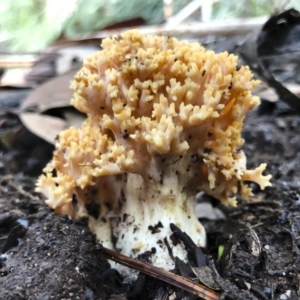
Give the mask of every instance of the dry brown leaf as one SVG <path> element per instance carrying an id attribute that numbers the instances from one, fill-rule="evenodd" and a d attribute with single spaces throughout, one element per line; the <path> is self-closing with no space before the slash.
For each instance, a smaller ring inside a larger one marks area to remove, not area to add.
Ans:
<path id="1" fill-rule="evenodd" d="M 43 112 L 47 110 L 52 108 L 65 107 L 70 105 L 70 100 L 74 92 L 70 88 L 70 83 L 78 69 L 73 70 L 52 79 L 38 87 L 26 98 L 21 107 L 21 111 L 28 111 Z"/>
<path id="2" fill-rule="evenodd" d="M 33 113 L 20 113 L 19 116 L 22 122 L 26 128 L 34 134 L 48 142 L 54 145 L 56 136 L 63 130 L 69 126 L 66 121 L 62 119 L 55 117 Z"/>
<path id="3" fill-rule="evenodd" d="M 63 130 L 71 126 L 79 127 L 84 119 L 85 117 L 81 113 L 70 107 L 70 100 L 74 92 L 69 87 L 70 83 L 74 76 L 77 70 L 73 70 L 62 75 L 50 80 L 36 89 L 26 98 L 21 107 L 21 111 L 19 115 L 21 121 L 26 128 L 34 134 L 52 144 L 54 144 L 56 136 Z M 60 108 L 60 111 L 64 119 L 59 118 L 42 114 L 41 113 L 54 108 Z"/>
<path id="4" fill-rule="evenodd" d="M 203 266 L 201 267 L 191 267 L 192 270 L 196 276 L 200 281 L 200 282 L 208 287 L 213 290 L 218 290 L 221 288 L 215 280 L 214 271 L 208 266 Z"/>

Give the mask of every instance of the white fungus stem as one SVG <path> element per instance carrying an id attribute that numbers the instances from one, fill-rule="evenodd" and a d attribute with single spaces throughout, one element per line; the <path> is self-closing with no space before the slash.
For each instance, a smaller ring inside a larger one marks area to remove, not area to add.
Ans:
<path id="1" fill-rule="evenodd" d="M 205 230 L 198 220 L 195 214 L 195 194 L 187 191 L 186 185 L 190 182 L 189 176 L 185 175 L 183 179 L 177 170 L 184 166 L 189 165 L 188 160 L 181 157 L 175 164 L 164 164 L 163 168 L 157 169 L 155 162 L 145 176 L 134 174 L 124 174 L 122 180 L 115 181 L 114 189 L 116 200 L 113 212 L 106 212 L 106 217 L 101 219 L 101 216 L 97 222 L 97 226 L 93 226 L 93 220 L 89 223 L 98 237 L 107 247 L 111 248 L 113 244 L 113 248 L 121 253 L 130 257 L 135 257 L 146 252 L 153 253 L 149 255 L 150 262 L 155 266 L 170 270 L 175 267 L 174 263 L 169 254 L 168 249 L 164 241 L 166 237 L 172 250 L 174 256 L 186 261 L 187 255 L 184 245 L 180 242 L 175 246 L 170 238 L 172 232 L 169 225 L 173 223 L 189 236 L 190 236 L 197 246 L 205 246 Z M 158 172 L 158 170 L 165 170 L 163 174 Z M 105 199 L 100 199 L 103 204 Z M 111 240 L 115 240 L 112 244 Z"/>
<path id="2" fill-rule="evenodd" d="M 131 175 L 128 178 L 128 185 L 132 187 L 126 191 L 127 197 L 131 200 L 125 202 L 121 210 L 121 222 L 117 221 L 114 230 L 114 234 L 118 237 L 117 242 L 115 247 L 124 254 L 130 256 L 135 253 L 137 255 L 149 251 L 155 252 L 150 257 L 153 265 L 159 267 L 169 270 L 174 269 L 174 263 L 168 254 L 168 250 L 163 240 L 167 238 L 171 246 L 174 257 L 178 256 L 181 259 L 185 260 L 187 255 L 184 247 L 181 243 L 175 246 L 170 239 L 172 232 L 169 225 L 173 223 L 190 236 L 197 246 L 205 246 L 205 230 L 198 220 L 195 214 L 195 201 L 194 196 L 187 196 L 182 190 L 183 187 L 179 185 L 169 186 L 151 185 L 151 189 L 143 188 L 144 184 L 142 179 Z"/>

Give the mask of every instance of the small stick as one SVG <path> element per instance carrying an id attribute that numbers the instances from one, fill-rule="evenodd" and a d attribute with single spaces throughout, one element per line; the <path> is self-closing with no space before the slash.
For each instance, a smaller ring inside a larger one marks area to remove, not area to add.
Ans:
<path id="1" fill-rule="evenodd" d="M 6 181 L 8 186 L 12 187 L 14 189 L 20 194 L 25 197 L 27 197 L 31 199 L 33 201 L 40 201 L 40 198 L 36 197 L 38 196 L 35 196 L 23 189 L 23 187 L 18 185 L 13 182 L 12 183 L 13 176 L 9 174 L 10 175 L 1 176 L 0 179 L 0 184 L 5 181 Z M 1 191 L 6 193 L 7 191 L 4 187 L 0 185 L 0 191 Z"/>
<path id="2" fill-rule="evenodd" d="M 27 197 L 31 199 L 29 200 L 36 201 L 40 201 L 40 197 L 39 199 L 38 197 L 33 195 L 25 190 L 24 190 L 22 186 L 19 186 L 14 183 L 10 181 L 9 180 L 8 185 L 13 188 L 20 194 L 25 197 Z"/>
<path id="3" fill-rule="evenodd" d="M 135 259 L 130 258 L 121 254 L 117 252 L 106 248 L 101 245 L 100 244 L 102 252 L 106 258 L 114 261 L 123 265 L 141 272 L 152 277 L 156 278 L 189 292 L 200 297 L 205 300 L 218 300 L 220 296 L 216 292 L 202 285 L 195 283 L 192 281 L 180 276 L 159 268 L 153 266 Z"/>

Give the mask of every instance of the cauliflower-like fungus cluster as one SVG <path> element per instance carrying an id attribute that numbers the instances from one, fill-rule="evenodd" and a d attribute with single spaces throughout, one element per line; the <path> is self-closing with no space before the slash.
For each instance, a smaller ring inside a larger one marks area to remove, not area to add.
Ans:
<path id="1" fill-rule="evenodd" d="M 251 90 L 258 84 L 247 66 L 238 67 L 236 56 L 226 53 L 216 54 L 212 51 L 207 51 L 198 44 L 161 36 L 143 36 L 138 30 L 129 30 L 119 38 L 103 39 L 102 50 L 86 58 L 82 68 L 75 76 L 72 86 L 75 92 L 71 103 L 75 108 L 88 115 L 81 128 L 70 128 L 60 133 L 56 141 L 56 148 L 52 161 L 47 165 L 39 179 L 37 189 L 47 197 L 46 203 L 58 213 L 67 214 L 73 217 L 89 216 L 89 226 L 103 245 L 132 257 L 148 252 L 153 265 L 170 270 L 174 265 L 164 241 L 168 239 L 175 257 L 186 259 L 187 254 L 183 245 L 171 243 L 171 222 L 188 234 L 198 246 L 205 246 L 206 235 L 194 212 L 194 199 L 197 192 L 202 191 L 217 198 L 226 205 L 236 205 L 236 193 L 247 199 L 253 195 L 246 182 L 254 181 L 263 189 L 270 184 L 270 176 L 261 175 L 265 168 L 265 163 L 254 170 L 247 170 L 245 156 L 240 149 L 243 144 L 241 133 L 245 114 L 259 103 L 259 99 L 251 95 Z"/>

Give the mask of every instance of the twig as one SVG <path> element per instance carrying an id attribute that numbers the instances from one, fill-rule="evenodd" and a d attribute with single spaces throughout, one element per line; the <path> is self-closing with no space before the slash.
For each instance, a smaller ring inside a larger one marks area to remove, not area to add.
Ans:
<path id="1" fill-rule="evenodd" d="M 251 229 L 259 227 L 265 224 L 263 223 L 265 222 L 260 222 L 251 226 L 250 227 Z"/>
<path id="2" fill-rule="evenodd" d="M 40 201 L 40 198 L 36 197 L 38 196 L 35 196 L 23 189 L 23 187 L 15 184 L 15 183 L 12 182 L 13 176 L 11 175 L 7 175 L 0 177 L 0 182 L 6 181 L 8 186 L 9 186 L 13 188 L 21 195 L 29 198 L 34 201 Z M 3 188 L 4 187 L 0 185 L 0 190 L 4 192 L 8 192 Z"/>
<path id="3" fill-rule="evenodd" d="M 106 248 L 101 245 L 100 244 L 102 252 L 106 258 L 114 261 L 123 265 L 141 272 L 145 274 L 158 279 L 182 289 L 200 297 L 205 300 L 218 300 L 220 296 L 216 292 L 202 285 L 195 283 L 192 281 L 175 274 L 153 266 L 135 259 L 130 258 L 121 254 L 117 252 Z"/>
<path id="4" fill-rule="evenodd" d="M 24 190 L 22 186 L 19 186 L 15 184 L 12 182 L 8 182 L 8 185 L 12 187 L 16 190 L 17 190 L 18 193 L 24 196 L 29 198 L 34 201 L 40 201 L 40 198 L 39 198 Z"/>

